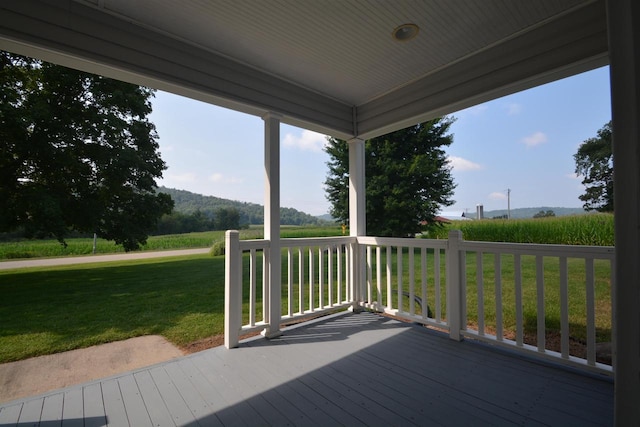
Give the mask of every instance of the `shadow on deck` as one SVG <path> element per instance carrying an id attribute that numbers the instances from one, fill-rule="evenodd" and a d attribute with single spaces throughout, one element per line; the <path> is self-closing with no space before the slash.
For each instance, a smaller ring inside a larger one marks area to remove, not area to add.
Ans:
<path id="1" fill-rule="evenodd" d="M 613 384 L 610 378 L 601 378 L 530 360 L 470 341 L 456 342 L 437 332 L 369 313 L 345 313 L 302 324 L 274 340 L 259 338 L 245 341 L 236 349 L 215 348 L 144 369 L 30 398 L 0 405 L 0 426 L 52 425 L 132 425 L 212 425 L 440 425 L 611 425 L 613 421 Z"/>

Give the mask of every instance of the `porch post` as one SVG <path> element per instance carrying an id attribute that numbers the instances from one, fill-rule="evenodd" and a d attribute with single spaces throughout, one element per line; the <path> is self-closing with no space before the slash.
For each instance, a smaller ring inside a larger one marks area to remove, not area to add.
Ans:
<path id="1" fill-rule="evenodd" d="M 615 382 L 614 425 L 640 425 L 640 334 L 640 248 L 640 34 L 640 4 L 635 0 L 607 0 L 612 109 L 615 224 L 615 242 L 616 252 L 615 285 L 613 290 L 614 344 L 613 358 Z"/>
<path id="2" fill-rule="evenodd" d="M 265 173 L 264 235 L 264 239 L 270 241 L 270 253 L 266 276 L 268 284 L 265 288 L 268 292 L 262 297 L 267 300 L 265 317 L 268 325 L 263 334 L 268 338 L 273 338 L 281 335 L 280 329 L 281 307 L 281 267 L 280 234 L 280 121 L 281 117 L 273 113 L 267 113 L 263 118 L 265 125 L 265 151 L 264 155 Z"/>
<path id="3" fill-rule="evenodd" d="M 462 341 L 461 329 L 463 328 L 462 319 L 463 315 L 462 308 L 463 289 L 462 288 L 464 273 L 465 275 L 464 267 L 461 263 L 460 246 L 463 239 L 461 230 L 450 230 L 448 236 L 448 243 L 446 255 L 446 278 L 447 296 L 446 300 L 447 314 L 447 320 L 449 324 L 449 329 L 450 338 L 457 341 Z"/>
<path id="4" fill-rule="evenodd" d="M 365 160 L 365 143 L 363 139 L 355 138 L 348 141 L 349 151 L 349 224 L 350 236 L 366 236 L 366 231 Z M 364 255 L 356 242 L 352 248 L 352 256 L 351 281 L 353 302 L 354 302 L 353 308 L 357 309 L 358 303 L 362 301 L 363 295 L 364 278 L 366 277 L 365 268 Z"/>
<path id="5" fill-rule="evenodd" d="M 226 349 L 234 348 L 238 346 L 239 338 L 239 334 L 242 324 L 242 284 L 240 279 L 242 267 L 242 255 L 239 249 L 239 232 L 235 230 L 227 230 L 225 236 L 225 246 L 226 250 L 225 259 L 225 316 L 224 321 L 225 327 L 224 336 Z"/>

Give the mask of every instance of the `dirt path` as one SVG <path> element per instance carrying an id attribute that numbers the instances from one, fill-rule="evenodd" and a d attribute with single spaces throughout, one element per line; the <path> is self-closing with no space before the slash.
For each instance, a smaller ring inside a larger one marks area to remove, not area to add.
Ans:
<path id="1" fill-rule="evenodd" d="M 153 335 L 138 337 L 125 340 L 56 354 L 37 357 L 15 362 L 0 364 L 0 402 L 6 402 L 24 397 L 40 394 L 57 389 L 110 376 L 151 365 L 182 356 L 185 353 L 162 337 Z"/>
<path id="2" fill-rule="evenodd" d="M 157 251 L 143 252 L 125 253 L 105 255 L 90 255 L 74 257 L 44 258 L 21 260 L 0 261 L 0 270 L 22 268 L 48 266 L 67 265 L 104 262 L 112 261 L 129 260 L 144 259 L 202 254 L 207 254 L 210 250 L 209 248 L 199 248 L 195 249 L 188 249 L 165 251 Z"/>

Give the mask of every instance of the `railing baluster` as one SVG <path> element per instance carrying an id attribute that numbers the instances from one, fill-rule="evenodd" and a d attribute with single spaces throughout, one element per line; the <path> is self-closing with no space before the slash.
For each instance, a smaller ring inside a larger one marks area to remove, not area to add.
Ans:
<path id="1" fill-rule="evenodd" d="M 545 303 L 544 280 L 544 274 L 543 257 L 540 255 L 536 255 L 536 275 L 537 297 L 537 346 L 539 352 L 545 352 L 546 343 L 545 328 Z"/>
<path id="2" fill-rule="evenodd" d="M 496 322 L 496 339 L 499 341 L 503 341 L 504 337 L 503 328 L 503 310 L 502 289 L 501 266 L 501 253 L 494 253 L 494 268 L 495 282 Z"/>
<path id="3" fill-rule="evenodd" d="M 588 258 L 585 260 L 586 286 L 586 303 L 587 325 L 587 363 L 592 366 L 594 366 L 596 361 L 596 339 L 595 316 L 595 277 L 594 262 L 593 258 Z"/>
<path id="4" fill-rule="evenodd" d="M 328 306 L 333 308 L 334 304 L 333 279 L 333 246 L 327 246 L 328 266 L 327 282 L 328 294 Z"/>
<path id="5" fill-rule="evenodd" d="M 408 250 L 409 264 L 409 311 L 411 316 L 415 316 L 415 303 L 414 299 L 415 295 L 415 268 L 414 263 L 415 265 L 414 254 L 414 248 L 410 247 Z"/>
<path id="6" fill-rule="evenodd" d="M 352 258 L 351 254 L 353 250 L 352 245 L 345 245 L 344 249 L 345 253 L 345 276 L 344 274 L 345 282 L 345 296 L 347 301 L 351 301 L 355 300 L 353 292 L 354 286 L 351 282 L 353 275 L 351 271 L 353 267 L 350 262 Z"/>
<path id="7" fill-rule="evenodd" d="M 254 327 L 256 320 L 256 277 L 257 273 L 256 258 L 256 250 L 251 248 L 250 253 L 250 269 L 249 278 L 250 282 L 249 293 L 249 325 Z"/>
<path id="8" fill-rule="evenodd" d="M 435 306 L 436 320 L 441 323 L 442 320 L 441 305 L 441 287 L 440 256 L 440 249 L 434 249 L 434 286 L 435 302 Z"/>
<path id="9" fill-rule="evenodd" d="M 523 347 L 523 311 L 522 288 L 522 275 L 521 254 L 514 254 L 514 277 L 516 313 L 516 346 Z"/>
<path id="10" fill-rule="evenodd" d="M 342 288 L 343 282 L 342 277 L 343 271 L 342 266 L 343 268 L 342 245 L 340 244 L 336 246 L 336 253 L 337 275 L 337 282 L 336 286 L 337 293 L 336 298 L 338 303 L 343 303 L 342 292 Z"/>
<path id="11" fill-rule="evenodd" d="M 324 285 L 324 256 L 323 258 L 324 253 L 322 247 L 318 247 L 318 286 L 319 290 L 318 294 L 319 298 L 318 307 L 320 309 L 324 308 L 325 304 Z"/>
<path id="12" fill-rule="evenodd" d="M 288 295 L 288 306 L 287 310 L 288 316 L 293 316 L 293 260 L 292 249 L 291 247 L 287 249 L 288 272 L 287 277 L 288 275 L 288 285 L 287 289 Z"/>
<path id="13" fill-rule="evenodd" d="M 397 292 L 398 306 L 397 308 L 399 312 L 403 312 L 403 297 L 402 299 L 403 289 L 402 277 L 403 271 L 403 246 L 396 246 L 397 254 Z"/>
<path id="14" fill-rule="evenodd" d="M 386 267 L 387 275 L 386 279 L 387 291 L 387 309 L 393 309 L 392 296 L 392 257 L 391 250 L 390 246 L 386 246 Z"/>
<path id="15" fill-rule="evenodd" d="M 263 258 L 262 267 L 262 296 L 263 316 L 262 321 L 266 324 L 268 324 L 269 314 L 269 284 L 268 267 L 270 260 L 270 252 L 269 248 L 264 248 L 262 258 Z"/>
<path id="16" fill-rule="evenodd" d="M 314 283 L 314 258 L 313 249 L 311 246 L 309 249 L 309 311 L 314 313 L 315 309 L 315 303 L 314 299 L 315 295 L 314 288 L 315 284 Z"/>
<path id="17" fill-rule="evenodd" d="M 298 247 L 298 274 L 299 296 L 299 313 L 305 313 L 304 300 L 304 272 L 305 268 L 303 247 Z"/>
<path id="18" fill-rule="evenodd" d="M 382 286 L 381 282 L 382 282 L 381 276 L 382 272 L 381 265 L 381 247 L 376 245 L 376 284 L 377 298 L 378 308 L 382 307 Z"/>
<path id="19" fill-rule="evenodd" d="M 367 289 L 367 304 L 371 305 L 372 301 L 372 279 L 373 281 L 372 274 L 372 255 L 371 246 L 366 246 L 366 255 L 367 271 L 366 275 L 367 275 L 366 279 Z"/>
<path id="20" fill-rule="evenodd" d="M 482 337 L 485 333 L 484 314 L 484 302 L 483 263 L 483 252 L 479 251 L 476 254 L 476 277 L 477 299 L 477 314 L 478 332 Z"/>
<path id="21" fill-rule="evenodd" d="M 427 249 L 423 247 L 421 250 L 421 297 L 422 301 L 421 310 L 423 319 L 428 319 L 428 310 L 427 287 Z"/>
<path id="22" fill-rule="evenodd" d="M 561 333 L 561 352 L 562 358 L 568 359 L 570 347 L 569 333 L 568 296 L 568 272 L 567 257 L 561 256 L 559 259 L 560 292 L 560 311 Z"/>

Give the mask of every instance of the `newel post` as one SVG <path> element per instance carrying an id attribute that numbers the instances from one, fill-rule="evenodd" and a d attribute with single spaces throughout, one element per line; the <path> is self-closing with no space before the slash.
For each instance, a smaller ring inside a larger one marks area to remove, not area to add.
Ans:
<path id="1" fill-rule="evenodd" d="M 235 230 L 227 230 L 225 236 L 225 328 L 224 332 L 225 346 L 228 349 L 233 348 L 238 346 L 239 336 L 242 319 L 242 294 L 241 271 L 242 266 L 241 262 L 242 258 L 239 248 L 239 232 Z"/>
<path id="2" fill-rule="evenodd" d="M 450 331 L 450 338 L 459 342 L 462 338 L 461 334 L 463 313 L 463 292 L 462 288 L 464 271 L 461 262 L 460 246 L 462 242 L 462 232 L 458 230 L 450 230 L 448 238 L 448 244 L 446 256 L 447 262 L 446 270 L 447 302 L 447 315 Z"/>

